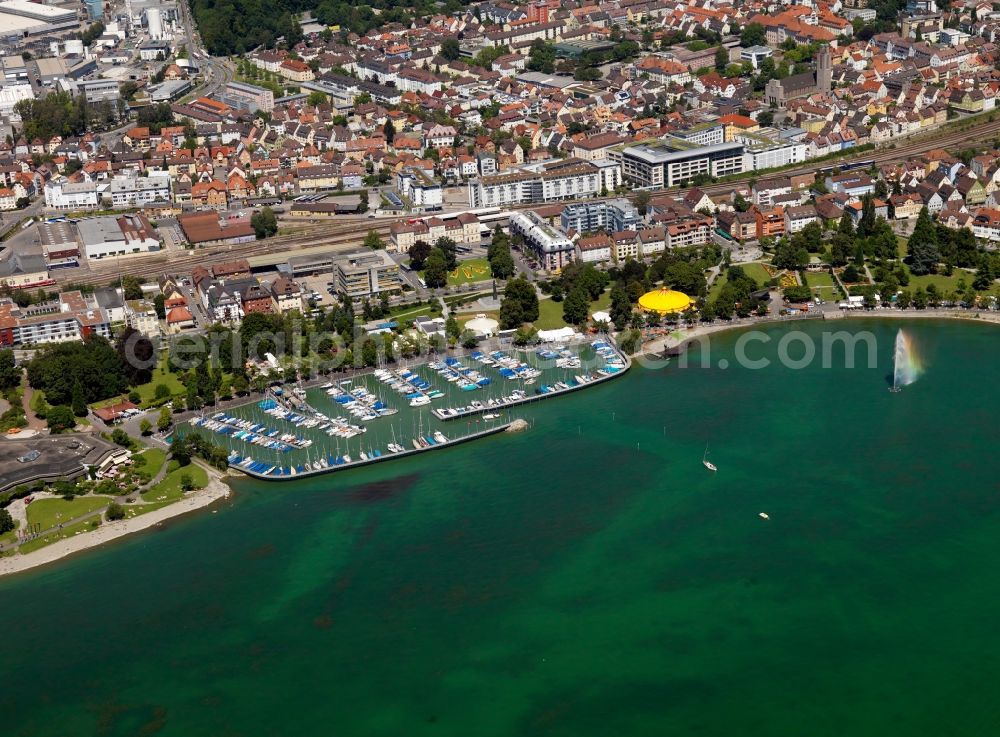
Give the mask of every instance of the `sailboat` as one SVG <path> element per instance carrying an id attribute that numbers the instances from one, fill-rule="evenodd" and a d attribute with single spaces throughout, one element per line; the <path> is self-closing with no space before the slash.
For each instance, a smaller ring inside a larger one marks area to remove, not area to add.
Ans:
<path id="1" fill-rule="evenodd" d="M 705 450 L 702 463 L 709 471 L 714 472 L 718 470 L 715 464 L 707 459 L 708 449 L 708 444 L 706 444 Z"/>

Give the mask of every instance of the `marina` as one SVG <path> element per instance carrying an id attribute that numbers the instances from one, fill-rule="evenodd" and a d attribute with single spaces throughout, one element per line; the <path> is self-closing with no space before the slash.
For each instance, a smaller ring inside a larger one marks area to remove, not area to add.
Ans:
<path id="1" fill-rule="evenodd" d="M 549 348 L 475 351 L 466 356 L 446 356 L 423 364 L 382 366 L 368 373 L 309 386 L 293 385 L 270 388 L 262 400 L 195 417 L 176 431 L 181 436 L 188 432 L 201 433 L 228 450 L 229 467 L 259 479 L 284 480 L 332 472 L 407 456 L 492 435 L 510 428 L 517 421 L 510 411 L 521 405 L 574 391 L 612 379 L 628 370 L 630 362 L 609 340 L 602 338 Z M 460 426 L 459 419 L 466 419 L 464 431 Z"/>

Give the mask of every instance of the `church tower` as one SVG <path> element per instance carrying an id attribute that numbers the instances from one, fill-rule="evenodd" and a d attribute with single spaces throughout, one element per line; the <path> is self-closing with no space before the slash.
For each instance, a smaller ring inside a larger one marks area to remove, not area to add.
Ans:
<path id="1" fill-rule="evenodd" d="M 816 86 L 819 92 L 824 93 L 829 93 L 832 89 L 832 60 L 829 46 L 825 45 L 820 50 L 817 57 Z"/>

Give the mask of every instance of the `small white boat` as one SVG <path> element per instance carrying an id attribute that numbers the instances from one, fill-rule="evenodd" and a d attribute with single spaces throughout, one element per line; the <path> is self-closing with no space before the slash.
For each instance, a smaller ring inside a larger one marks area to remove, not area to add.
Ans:
<path id="1" fill-rule="evenodd" d="M 769 520 L 769 516 L 767 513 L 761 512 L 760 514 L 759 512 L 759 517 L 764 520 Z"/>
<path id="2" fill-rule="evenodd" d="M 714 472 L 718 471 L 717 466 L 707 459 L 708 447 L 706 443 L 706 448 L 703 457 L 703 464 L 709 471 Z"/>

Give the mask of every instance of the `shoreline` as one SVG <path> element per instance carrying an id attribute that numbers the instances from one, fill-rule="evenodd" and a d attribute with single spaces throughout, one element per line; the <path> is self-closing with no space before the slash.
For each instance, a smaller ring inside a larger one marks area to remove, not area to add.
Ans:
<path id="1" fill-rule="evenodd" d="M 12 575 L 52 563 L 97 547 L 117 539 L 157 526 L 166 521 L 209 506 L 232 495 L 232 490 L 220 476 L 212 473 L 205 488 L 192 492 L 175 503 L 129 519 L 103 523 L 97 529 L 55 542 L 36 551 L 0 558 L 0 576 Z"/>
<path id="2" fill-rule="evenodd" d="M 824 321 L 833 322 L 856 319 L 866 320 L 875 319 L 897 320 L 924 319 L 955 320 L 1000 325 L 1000 312 L 978 311 L 961 312 L 953 310 L 906 310 L 878 310 L 866 311 L 860 310 L 847 313 L 814 313 L 808 316 L 790 317 L 768 317 L 724 324 L 697 325 L 690 329 L 678 328 L 675 332 L 683 332 L 679 338 L 669 334 L 642 343 L 639 350 L 630 357 L 634 360 L 649 354 L 680 347 L 687 342 L 712 334 L 732 330 L 748 329 L 761 325 L 775 325 L 784 323 Z"/>

